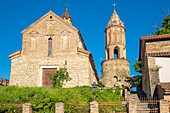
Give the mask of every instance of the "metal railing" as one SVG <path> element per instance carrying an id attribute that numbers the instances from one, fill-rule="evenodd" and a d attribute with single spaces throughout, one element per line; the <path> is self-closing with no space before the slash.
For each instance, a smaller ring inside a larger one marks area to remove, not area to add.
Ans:
<path id="1" fill-rule="evenodd" d="M 111 112 L 119 113 L 119 112 L 123 113 L 127 113 L 128 111 L 128 102 L 124 101 L 125 102 L 99 102 L 99 113 L 113 113 Z"/>
<path id="2" fill-rule="evenodd" d="M 159 113 L 159 100 L 156 98 L 148 97 L 150 98 L 144 97 L 142 98 L 140 98 L 137 102 L 137 112 L 140 113 Z"/>

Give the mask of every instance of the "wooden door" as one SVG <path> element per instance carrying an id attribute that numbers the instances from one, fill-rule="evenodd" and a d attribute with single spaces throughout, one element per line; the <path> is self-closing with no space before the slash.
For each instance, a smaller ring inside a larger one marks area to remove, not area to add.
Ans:
<path id="1" fill-rule="evenodd" d="M 50 78 L 49 74 L 55 73 L 57 69 L 58 68 L 43 68 L 42 82 L 42 86 L 48 87 L 52 87 L 52 80 Z"/>

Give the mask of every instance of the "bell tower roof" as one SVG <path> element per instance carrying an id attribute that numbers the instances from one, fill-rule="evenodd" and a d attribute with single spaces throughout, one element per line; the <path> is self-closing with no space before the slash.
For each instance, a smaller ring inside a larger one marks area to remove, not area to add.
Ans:
<path id="1" fill-rule="evenodd" d="M 106 28 L 106 29 L 110 27 L 119 26 L 124 28 L 124 24 L 123 23 L 120 19 L 114 7 L 114 11 L 110 19 Z"/>
<path id="2" fill-rule="evenodd" d="M 68 5 L 66 5 L 66 8 L 64 12 L 61 17 L 63 18 L 61 19 L 70 20 L 68 21 L 72 22 L 72 19 L 68 11 Z"/>

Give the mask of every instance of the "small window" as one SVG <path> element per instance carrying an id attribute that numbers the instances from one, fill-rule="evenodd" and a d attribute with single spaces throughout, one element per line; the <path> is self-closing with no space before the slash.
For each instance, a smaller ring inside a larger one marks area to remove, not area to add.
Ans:
<path id="1" fill-rule="evenodd" d="M 51 56 L 52 54 L 52 40 L 51 36 L 48 40 L 48 56 Z"/>
<path id="2" fill-rule="evenodd" d="M 65 60 L 65 65 L 67 65 L 67 60 Z"/>
<path id="3" fill-rule="evenodd" d="M 114 50 L 114 59 L 119 59 L 120 57 L 119 49 L 120 51 L 119 47 L 115 47 Z"/>
<path id="4" fill-rule="evenodd" d="M 118 59 L 118 50 L 116 48 L 114 51 L 114 59 Z"/>
<path id="5" fill-rule="evenodd" d="M 118 77 L 116 76 L 114 76 L 113 79 L 114 82 L 118 82 Z"/>
<path id="6" fill-rule="evenodd" d="M 50 19 L 52 19 L 52 16 L 50 16 Z"/>
<path id="7" fill-rule="evenodd" d="M 107 59 L 109 59 L 109 49 L 107 49 Z"/>

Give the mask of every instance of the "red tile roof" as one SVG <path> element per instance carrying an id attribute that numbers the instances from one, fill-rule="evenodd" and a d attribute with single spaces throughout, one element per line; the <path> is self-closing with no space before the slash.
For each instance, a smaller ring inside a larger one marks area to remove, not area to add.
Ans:
<path id="1" fill-rule="evenodd" d="M 141 37 L 140 41 L 141 40 L 151 40 L 164 39 L 169 39 L 170 38 L 170 34 L 165 34 L 161 35 L 147 36 Z"/>
<path id="2" fill-rule="evenodd" d="M 72 19 L 67 9 L 66 9 L 64 13 L 63 13 L 61 17 L 66 19 L 70 19 L 71 23 L 72 21 Z"/>
<path id="3" fill-rule="evenodd" d="M 159 83 L 159 84 L 162 88 L 166 90 L 170 90 L 170 82 L 161 82 L 163 83 Z"/>

